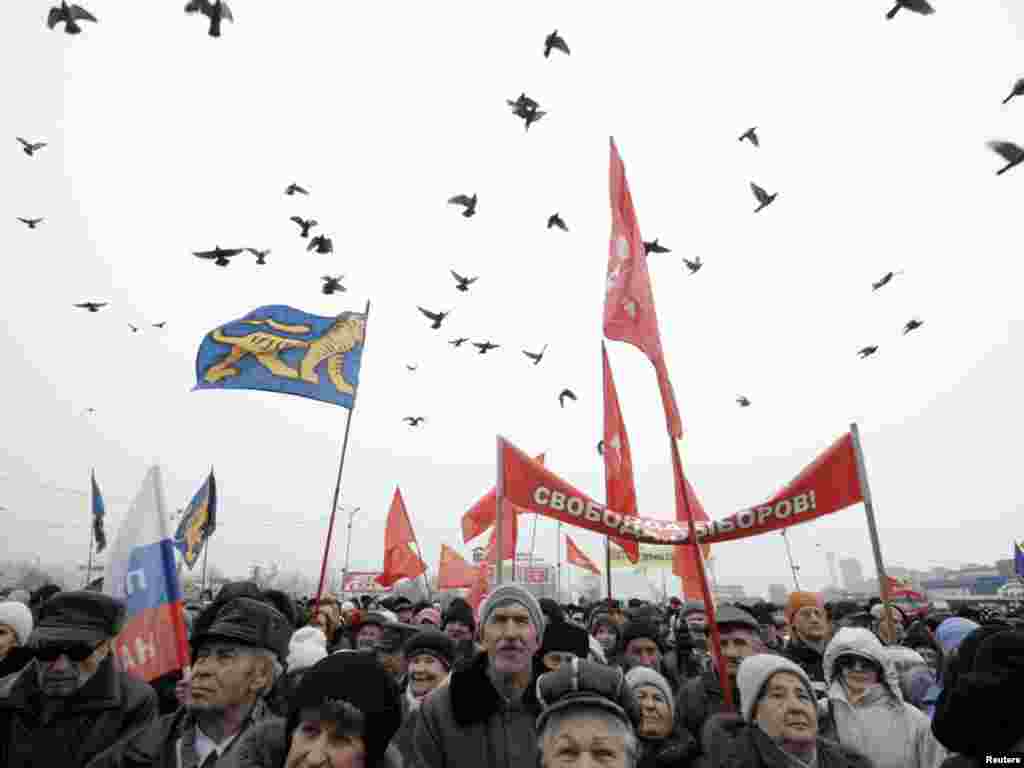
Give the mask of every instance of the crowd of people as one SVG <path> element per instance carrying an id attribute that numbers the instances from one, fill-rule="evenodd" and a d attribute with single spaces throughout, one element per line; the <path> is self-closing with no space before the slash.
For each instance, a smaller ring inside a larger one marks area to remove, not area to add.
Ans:
<path id="1" fill-rule="evenodd" d="M 566 605 L 535 597 L 518 583 L 498 586 L 474 609 L 460 596 L 416 604 L 404 597 L 303 600 L 244 581 L 229 583 L 186 613 L 192 665 L 148 684 L 122 668 L 112 648 L 126 616 L 124 603 L 94 591 L 43 590 L 8 594 L 0 604 L 0 767 L 98 768 L 649 768 L 832 767 L 921 768 L 980 766 L 1024 750 L 1024 723 L 1015 696 L 1024 689 L 1024 619 L 1016 613 L 930 611 L 912 619 L 878 601 L 825 603 L 817 593 L 794 592 L 785 604 L 717 605 L 714 612 L 723 670 L 709 648 L 709 617 L 702 602 L 601 601 Z"/>

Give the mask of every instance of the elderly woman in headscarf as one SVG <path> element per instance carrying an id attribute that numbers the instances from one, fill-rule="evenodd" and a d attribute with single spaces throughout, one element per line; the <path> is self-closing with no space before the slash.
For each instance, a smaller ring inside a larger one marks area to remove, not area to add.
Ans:
<path id="1" fill-rule="evenodd" d="M 851 627 L 841 629 L 827 646 L 823 663 L 828 697 L 818 704 L 824 719 L 824 731 L 826 736 L 867 756 L 877 768 L 932 768 L 940 765 L 946 756 L 946 751 L 932 735 L 928 718 L 903 698 L 895 665 L 876 635 L 869 630 Z"/>
<path id="2" fill-rule="evenodd" d="M 699 750 L 695 739 L 675 717 L 675 698 L 669 682 L 658 672 L 650 668 L 638 666 L 632 668 L 626 675 L 625 681 L 636 699 L 640 713 L 640 719 L 635 730 L 639 739 L 640 754 L 638 768 L 669 768 L 685 764 L 696 756 Z"/>
<path id="3" fill-rule="evenodd" d="M 347 651 L 332 654 L 310 668 L 295 693 L 286 719 L 270 719 L 254 727 L 243 737 L 243 741 L 218 764 L 219 768 L 402 768 L 401 755 L 389 743 L 401 724 L 401 708 L 398 688 L 391 675 L 383 669 L 372 653 Z"/>

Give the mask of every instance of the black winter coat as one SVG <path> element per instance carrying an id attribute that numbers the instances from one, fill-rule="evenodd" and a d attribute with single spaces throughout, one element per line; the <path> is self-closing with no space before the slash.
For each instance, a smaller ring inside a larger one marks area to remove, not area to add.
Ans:
<path id="1" fill-rule="evenodd" d="M 269 718 L 256 725 L 243 736 L 237 747 L 218 761 L 217 768 L 283 768 L 287 752 L 287 737 L 285 720 L 278 718 Z M 403 768 L 402 760 L 396 749 L 392 745 L 386 752 L 382 760 L 375 765 L 369 765 L 365 768 Z"/>
<path id="2" fill-rule="evenodd" d="M 688 681 L 682 686 L 676 701 L 676 721 L 697 738 L 699 746 L 703 747 L 702 736 L 704 726 L 709 717 L 726 712 L 724 695 L 717 672 L 712 667 L 698 677 Z M 735 687 L 732 691 L 734 706 L 739 706 L 739 691 Z"/>
<path id="3" fill-rule="evenodd" d="M 28 768 L 39 767 L 82 768 L 95 756 L 132 732 L 153 722 L 157 715 L 157 696 L 149 685 L 119 668 L 112 656 L 108 656 L 81 689 L 68 699 L 42 699 L 38 683 L 38 661 L 32 660 L 19 672 L 0 680 L 0 766 L 7 768 Z M 44 712 L 44 707 L 53 707 L 52 711 Z"/>
<path id="4" fill-rule="evenodd" d="M 813 683 L 821 683 L 816 688 L 823 688 L 825 681 L 823 665 L 823 654 L 803 641 L 794 634 L 782 651 L 782 655 L 790 659 L 804 670 Z"/>
<path id="5" fill-rule="evenodd" d="M 687 768 L 698 755 L 699 751 L 695 739 L 686 731 L 677 725 L 673 733 L 664 739 L 653 741 L 638 739 L 640 750 L 640 757 L 635 768 Z"/>
<path id="6" fill-rule="evenodd" d="M 757 726 L 748 724 L 737 715 L 719 715 L 709 719 L 704 732 L 705 754 L 697 764 L 697 768 L 791 768 L 794 764 L 784 752 Z M 817 751 L 817 768 L 874 768 L 868 758 L 853 750 L 818 737 L 816 745 Z"/>

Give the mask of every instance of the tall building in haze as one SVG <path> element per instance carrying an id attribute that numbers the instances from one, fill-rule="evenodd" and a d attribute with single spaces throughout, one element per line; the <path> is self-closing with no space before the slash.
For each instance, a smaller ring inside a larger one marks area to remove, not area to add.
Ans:
<path id="1" fill-rule="evenodd" d="M 843 580 L 843 585 L 845 589 L 852 591 L 856 591 L 864 578 L 862 567 L 859 561 L 854 558 L 844 558 L 839 561 L 839 565 Z"/>
<path id="2" fill-rule="evenodd" d="M 778 584 L 771 584 L 769 587 L 769 600 L 772 604 L 783 606 L 786 604 L 788 597 L 788 590 L 784 585 Z"/>

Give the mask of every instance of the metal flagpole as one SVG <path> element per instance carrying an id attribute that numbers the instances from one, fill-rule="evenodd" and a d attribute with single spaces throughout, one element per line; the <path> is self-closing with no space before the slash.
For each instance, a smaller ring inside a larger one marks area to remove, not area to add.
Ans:
<path id="1" fill-rule="evenodd" d="M 209 539 L 208 537 L 204 543 L 203 563 L 200 597 L 205 592 L 207 580 L 207 563 L 209 547 Z"/>
<path id="2" fill-rule="evenodd" d="M 423 558 L 418 539 L 415 534 L 415 531 L 409 518 L 407 508 L 405 511 L 409 528 L 413 531 L 414 542 L 419 559 L 426 565 L 427 561 Z M 430 600 L 431 594 L 427 574 L 428 567 L 425 569 L 422 575 L 424 580 L 425 594 L 426 599 Z"/>
<path id="3" fill-rule="evenodd" d="M 880 595 L 884 608 L 883 615 L 885 624 L 890 642 L 895 642 L 895 630 L 889 596 L 888 580 L 886 575 L 874 513 L 873 505 L 857 423 L 851 423 L 850 430 L 856 461 L 858 479 L 860 484 L 875 561 L 878 578 Z"/>
<path id="4" fill-rule="evenodd" d="M 611 564 L 610 542 L 610 538 L 606 536 L 605 557 L 607 590 L 607 596 L 610 601 L 612 598 L 612 587 Z"/>
<path id="5" fill-rule="evenodd" d="M 355 409 L 357 392 L 352 394 L 352 407 L 348 410 L 346 424 L 333 499 L 328 531 L 325 543 L 324 553 L 316 596 L 313 608 L 313 616 L 317 611 L 322 593 L 328 559 L 339 497 L 341 481 L 353 414 Z M 368 323 L 370 307 L 370 302 L 368 299 L 366 303 L 363 336 L 363 346 L 365 350 L 368 328 Z"/>
<path id="6" fill-rule="evenodd" d="M 83 588 L 88 587 L 91 579 L 94 542 L 94 528 L 95 522 L 93 521 L 89 527 L 89 549 L 85 581 Z"/>
<path id="7" fill-rule="evenodd" d="M 800 591 L 800 587 L 798 579 L 798 571 L 801 569 L 794 563 L 788 538 L 785 529 L 780 530 L 780 534 L 784 539 L 786 546 L 787 556 L 793 576 L 795 587 L 797 591 Z"/>
<path id="8" fill-rule="evenodd" d="M 94 469 L 91 476 L 90 495 L 90 514 L 89 537 L 89 547 L 85 580 L 84 587 L 88 586 L 91 577 L 92 569 L 92 562 L 95 531 L 95 504 L 93 487 L 94 481 Z"/>
<path id="9" fill-rule="evenodd" d="M 502 512 L 504 488 L 504 480 L 502 444 L 502 439 L 500 434 L 497 438 L 497 467 L 496 490 L 496 544 L 497 550 L 495 554 L 496 566 L 496 586 L 503 585 L 503 517 Z M 513 582 L 515 577 L 514 566 L 513 562 Z"/>
<path id="10" fill-rule="evenodd" d="M 561 545 L 562 541 L 561 536 L 561 519 L 557 523 L 556 546 L 556 600 L 560 598 L 561 594 Z"/>

